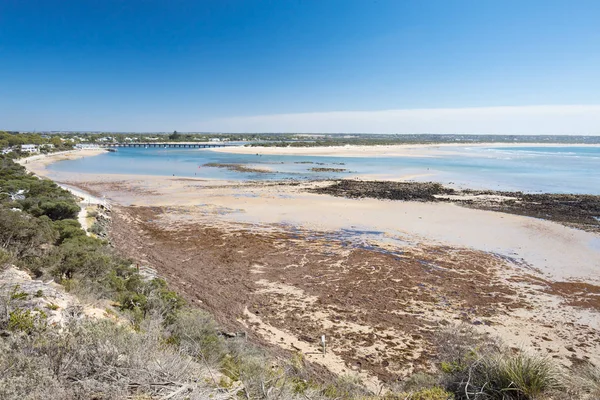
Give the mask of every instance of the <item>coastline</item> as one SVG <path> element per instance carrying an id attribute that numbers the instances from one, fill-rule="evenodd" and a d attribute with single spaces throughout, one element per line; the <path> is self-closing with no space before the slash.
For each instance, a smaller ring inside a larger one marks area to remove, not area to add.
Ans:
<path id="1" fill-rule="evenodd" d="M 600 235 L 548 221 L 514 214 L 463 207 L 447 202 L 429 202 L 337 197 L 313 192 L 332 182 L 266 182 L 117 174 L 51 173 L 45 167 L 53 161 L 98 154 L 92 151 L 32 159 L 24 165 L 42 175 L 100 198 L 104 196 L 113 203 L 111 241 L 121 253 L 155 270 L 191 302 L 210 311 L 222 325 L 233 331 L 244 330 L 253 340 L 292 352 L 302 351 L 307 360 L 340 374 L 357 374 L 373 387 L 394 378 L 425 369 L 431 352 L 432 327 L 459 322 L 469 324 L 480 332 L 498 336 L 509 345 L 551 355 L 564 365 L 586 357 L 600 364 L 600 343 L 593 340 L 600 332 Z M 324 333 L 329 337 L 330 357 L 313 354 L 314 340 Z"/>
<path id="2" fill-rule="evenodd" d="M 45 154 L 34 155 L 16 160 L 16 162 L 24 166 L 27 170 L 35 175 L 47 177 L 48 173 L 46 167 L 51 164 L 59 161 L 72 160 L 80 158 L 94 156 L 106 153 L 108 150 L 97 148 L 99 149 L 81 149 Z"/>
<path id="3" fill-rule="evenodd" d="M 594 259 L 600 266 L 600 253 L 591 252 L 586 244 L 600 242 L 600 236 L 553 222 L 519 215 L 461 207 L 451 203 L 428 203 L 405 201 L 393 202 L 377 199 L 349 199 L 307 192 L 326 185 L 331 181 L 313 181 L 289 183 L 276 181 L 234 181 L 215 179 L 153 175 L 71 173 L 50 173 L 45 167 L 53 162 L 102 154 L 106 150 L 94 149 L 52 154 L 47 156 L 35 156 L 19 160 L 30 172 L 52 179 L 62 185 L 84 191 L 97 199 L 104 196 L 113 203 L 129 206 L 160 207 L 198 207 L 198 194 L 205 196 L 201 208 L 205 208 L 214 223 L 216 219 L 229 223 L 258 224 L 269 225 L 283 222 L 317 231 L 333 231 L 361 226 L 384 232 L 397 232 L 442 244 L 469 247 L 489 252 L 498 252 L 528 261 L 536 268 L 547 273 L 555 273 L 563 279 L 590 279 L 594 276 L 592 265 Z M 385 179 L 390 182 L 410 180 L 424 175 L 411 174 L 397 179 Z M 386 175 L 364 175 L 360 178 L 372 179 L 386 178 Z M 212 210 L 223 210 L 215 217 Z M 568 269 L 569 259 L 574 266 Z M 576 253 L 571 260 L 570 253 Z"/>
<path id="4" fill-rule="evenodd" d="M 327 146 L 303 147 L 288 147 L 254 146 L 256 147 L 236 146 L 210 149 L 210 151 L 223 153 L 240 154 L 286 155 L 305 156 L 328 156 L 353 157 L 434 157 L 439 154 L 436 150 L 443 149 L 448 149 L 464 147 L 521 147 L 525 146 L 546 147 L 600 147 L 598 144 L 571 144 L 537 143 L 455 143 L 421 144 L 377 145 L 363 145 Z"/>

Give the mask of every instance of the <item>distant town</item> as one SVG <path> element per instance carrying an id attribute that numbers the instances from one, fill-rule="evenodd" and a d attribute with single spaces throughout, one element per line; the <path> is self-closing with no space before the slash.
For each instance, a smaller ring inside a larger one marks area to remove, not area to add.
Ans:
<path id="1" fill-rule="evenodd" d="M 40 132 L 0 131 L 0 150 L 2 154 L 20 154 L 47 153 L 82 148 L 105 147 L 130 144 L 185 143 L 225 143 L 249 146 L 280 146 L 303 147 L 353 145 L 389 145 L 412 144 L 461 143 L 533 143 L 600 144 L 600 136 L 568 135 L 563 136 L 543 135 L 465 135 L 450 134 L 446 135 L 434 134 L 354 134 L 260 133 L 238 133 L 162 132 L 139 133 L 105 132 L 82 132 L 48 131 Z"/>

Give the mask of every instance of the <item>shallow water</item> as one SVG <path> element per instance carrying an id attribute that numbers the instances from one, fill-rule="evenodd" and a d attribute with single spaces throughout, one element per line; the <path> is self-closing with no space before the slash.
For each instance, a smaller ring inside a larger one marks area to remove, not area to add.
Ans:
<path id="1" fill-rule="evenodd" d="M 460 187 L 481 188 L 500 190 L 520 190 L 529 192 L 576 193 L 600 194 L 600 147 L 585 146 L 543 147 L 530 146 L 516 147 L 465 147 L 437 147 L 435 157 L 354 157 L 230 154 L 203 149 L 121 148 L 116 152 L 54 163 L 49 166 L 50 171 L 65 172 L 154 175 L 239 180 L 322 179 L 352 177 L 358 175 L 383 176 L 387 178 L 400 178 L 414 175 L 427 174 L 413 179 L 427 181 L 432 180 Z M 240 172 L 219 168 L 202 166 L 207 163 L 244 164 L 274 171 L 270 173 Z M 344 168 L 345 172 L 313 172 L 310 168 Z"/>

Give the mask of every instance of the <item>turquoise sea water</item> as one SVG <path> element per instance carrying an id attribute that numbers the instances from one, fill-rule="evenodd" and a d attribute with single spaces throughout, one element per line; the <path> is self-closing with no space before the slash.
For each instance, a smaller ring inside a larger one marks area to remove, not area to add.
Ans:
<path id="1" fill-rule="evenodd" d="M 334 157 L 330 156 L 246 155 L 224 153 L 203 149 L 119 148 L 118 152 L 55 163 L 49 166 L 50 171 L 95 173 L 155 175 L 241 180 L 318 179 L 350 177 L 358 175 L 384 176 L 390 178 L 418 174 L 430 174 L 416 179 L 436 181 L 461 187 L 482 188 L 501 190 L 520 190 L 529 192 L 576 193 L 600 194 L 600 147 L 585 146 L 543 147 L 530 146 L 516 147 L 440 147 L 435 157 Z M 221 168 L 205 167 L 206 163 L 229 163 L 242 164 L 271 169 L 273 173 L 242 173 Z M 346 172 L 312 172 L 310 168 L 344 168 Z"/>

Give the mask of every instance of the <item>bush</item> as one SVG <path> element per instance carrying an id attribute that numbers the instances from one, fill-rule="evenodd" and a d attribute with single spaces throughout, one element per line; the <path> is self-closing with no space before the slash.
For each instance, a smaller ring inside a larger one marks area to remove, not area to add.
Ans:
<path id="1" fill-rule="evenodd" d="M 45 217 L 41 218 L 34 218 L 22 212 L 10 210 L 0 205 L 0 246 L 17 258 L 29 256 L 38 256 L 43 255 L 46 251 L 44 247 L 55 242 L 58 235 L 49 218 Z"/>
<path id="2" fill-rule="evenodd" d="M 169 342 L 177 345 L 185 353 L 197 359 L 206 361 L 209 365 L 217 365 L 223 358 L 226 352 L 226 343 L 218 334 L 216 324 L 210 315 L 201 310 L 190 309 L 186 309 L 178 312 L 174 320 L 173 324 L 169 326 Z"/>
<path id="3" fill-rule="evenodd" d="M 27 334 L 34 334 L 32 333 L 45 330 L 47 325 L 47 315 L 42 311 L 32 311 L 28 309 L 18 309 L 11 311 L 9 315 L 7 329 L 14 332 L 23 332 Z"/>
<path id="4" fill-rule="evenodd" d="M 102 236 L 105 234 L 105 230 L 103 226 L 97 222 L 95 222 L 89 229 L 88 231 L 91 233 L 95 234 L 97 236 Z"/>
<path id="5" fill-rule="evenodd" d="M 334 398 L 355 398 L 360 396 L 362 397 L 366 396 L 368 392 L 358 377 L 346 375 L 348 376 L 342 376 L 332 383 L 326 386 L 322 393 L 327 397 Z"/>
<path id="6" fill-rule="evenodd" d="M 41 202 L 38 207 L 39 211 L 39 215 L 45 215 L 54 221 L 58 220 L 69 219 L 76 219 L 81 208 L 76 204 L 65 201 L 47 201 L 45 202 Z"/>
<path id="7" fill-rule="evenodd" d="M 52 272 L 54 276 L 60 279 L 72 279 L 77 275 L 95 279 L 100 278 L 109 272 L 114 264 L 115 259 L 103 245 L 103 241 L 82 235 L 67 239 L 56 249 L 59 259 Z"/>
<path id="8" fill-rule="evenodd" d="M 0 398 L 9 400 L 16 399 L 122 399 L 138 396 L 142 398 L 165 398 L 181 388 L 180 395 L 174 394 L 171 399 L 206 399 L 213 390 L 207 382 L 208 374 L 205 368 L 174 349 L 165 347 L 161 342 L 160 330 L 156 324 L 148 323 L 143 331 L 137 334 L 126 327 L 104 320 L 105 321 L 72 322 L 62 330 L 51 329 L 43 335 L 25 336 L 16 336 L 0 341 L 0 392 Z M 226 398 L 216 393 L 215 399 Z"/>
<path id="9" fill-rule="evenodd" d="M 55 221 L 53 225 L 59 234 L 56 244 L 59 245 L 65 241 L 65 240 L 80 236 L 85 236 L 85 233 L 82 228 L 80 224 L 77 220 L 71 219 L 64 219 L 62 220 Z"/>
<path id="10" fill-rule="evenodd" d="M 588 395 L 586 398 L 593 399 L 600 399 L 600 367 L 591 364 L 587 364 L 578 371 L 576 371 L 575 377 L 573 380 L 572 384 L 577 387 L 581 388 L 582 392 Z"/>
<path id="11" fill-rule="evenodd" d="M 437 359 L 440 363 L 440 369 L 445 373 L 449 374 L 464 371 L 477 359 L 480 354 L 484 354 L 491 353 L 499 349 L 499 344 L 488 337 L 477 332 L 472 326 L 464 324 L 458 324 L 446 328 L 436 333 L 433 340 L 436 350 Z"/>
<path id="12" fill-rule="evenodd" d="M 28 293 L 21 290 L 20 289 L 20 285 L 18 284 L 14 286 L 14 287 L 10 294 L 10 299 L 13 300 L 26 300 L 28 297 Z"/>
<path id="13" fill-rule="evenodd" d="M 184 305 L 183 299 L 174 292 L 168 289 L 165 281 L 161 279 L 153 279 L 149 281 L 143 281 L 139 274 L 132 272 L 129 276 L 123 279 L 112 275 L 111 280 L 118 288 L 117 298 L 120 304 L 121 311 L 130 311 L 135 326 L 143 319 L 150 315 L 163 319 L 167 325 L 174 322 L 176 312 Z"/>
<path id="14" fill-rule="evenodd" d="M 497 352 L 480 355 L 463 369 L 450 371 L 451 379 L 447 382 L 449 388 L 453 390 L 459 399 L 470 399 L 519 400 L 535 400 L 562 390 L 561 373 L 551 360 L 542 357 L 532 356 L 523 353 L 515 354 L 497 351 Z"/>
<path id="15" fill-rule="evenodd" d="M 423 389 L 412 393 L 403 398 L 409 400 L 449 400 L 454 399 L 454 395 L 442 388 L 438 387 L 431 387 L 433 388 Z"/>
<path id="16" fill-rule="evenodd" d="M 409 392 L 419 391 L 424 389 L 428 389 L 433 387 L 437 387 L 440 383 L 439 377 L 431 374 L 420 373 L 418 372 L 413 374 L 401 383 L 401 389 L 404 391 L 411 391 Z"/>
<path id="17" fill-rule="evenodd" d="M 13 258 L 11 254 L 5 250 L 1 248 L 0 249 L 0 267 L 11 263 Z"/>
<path id="18" fill-rule="evenodd" d="M 443 386 L 455 393 L 457 399 L 484 400 L 492 399 L 505 400 L 534 400 L 558 391 L 562 389 L 561 374 L 557 366 L 548 358 L 532 356 L 522 352 L 515 353 L 486 336 L 477 333 L 472 327 L 464 325 L 456 325 L 438 333 L 435 340 L 438 350 L 441 371 L 444 375 L 441 380 Z"/>

